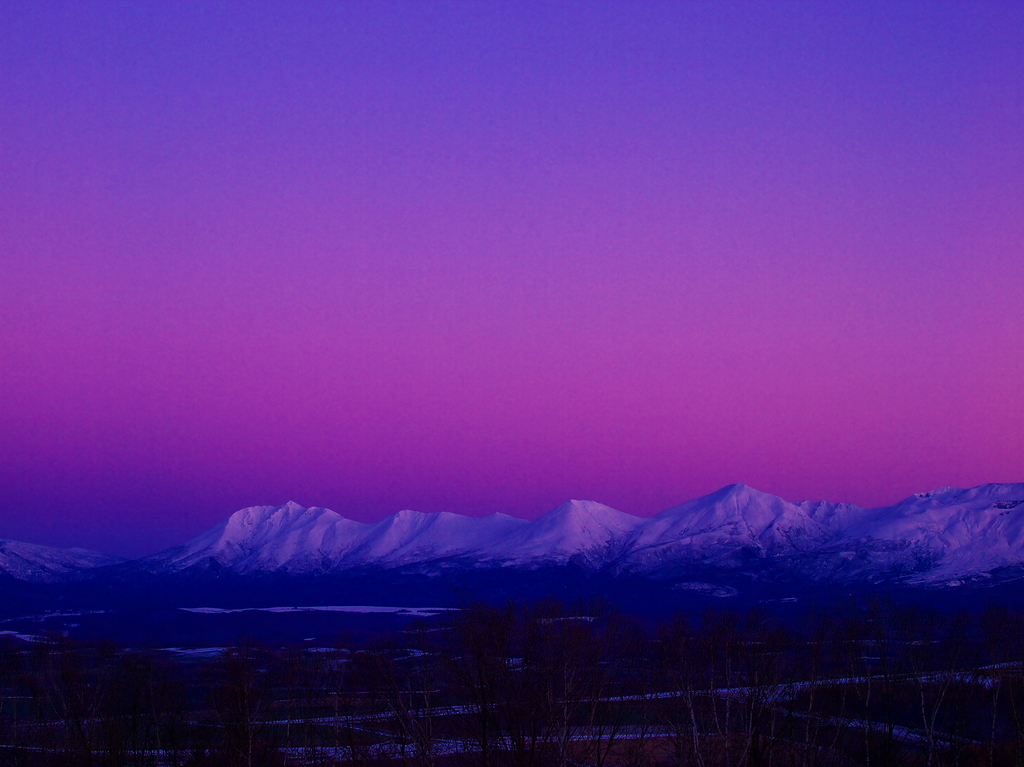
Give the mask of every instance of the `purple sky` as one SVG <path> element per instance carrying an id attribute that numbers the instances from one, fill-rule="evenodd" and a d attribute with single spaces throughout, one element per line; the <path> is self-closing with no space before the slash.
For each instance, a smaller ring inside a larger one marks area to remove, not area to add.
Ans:
<path id="1" fill-rule="evenodd" d="M 31 3 L 0 4 L 0 537 L 137 555 L 180 542 L 243 506 L 292 500 L 372 521 L 401 508 L 534 517 L 570 497 L 594 499 L 643 516 L 737 480 L 791 499 L 824 498 L 879 506 L 933 487 L 1024 478 L 1024 3 L 238 3 Z"/>

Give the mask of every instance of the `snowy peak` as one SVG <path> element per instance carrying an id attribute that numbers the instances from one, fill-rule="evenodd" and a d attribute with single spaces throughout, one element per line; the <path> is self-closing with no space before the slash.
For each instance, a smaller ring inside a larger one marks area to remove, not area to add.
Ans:
<path id="1" fill-rule="evenodd" d="M 837 533 L 862 520 L 867 515 L 867 510 L 863 507 L 848 503 L 837 503 L 825 501 L 801 501 L 794 504 L 801 509 L 812 519 L 824 527 Z"/>
<path id="2" fill-rule="evenodd" d="M 929 492 L 917 493 L 894 505 L 893 509 L 916 509 L 937 508 L 958 505 L 975 505 L 979 507 L 989 502 L 1024 499 L 1024 483 L 1009 483 L 1007 484 L 986 484 L 968 489 L 949 487 L 943 487 Z"/>
<path id="3" fill-rule="evenodd" d="M 231 515 L 226 522 L 218 543 L 223 550 L 233 547 L 244 550 L 255 550 L 271 540 L 303 534 L 322 534 L 344 518 L 332 511 L 318 507 L 305 508 L 290 501 L 280 507 L 264 506 L 246 508 Z"/>
<path id="4" fill-rule="evenodd" d="M 156 573 L 219 567 L 240 574 L 271 573 L 309 574 L 391 568 L 482 567 L 532 568 L 570 563 L 596 570 L 675 577 L 695 568 L 728 571 L 757 566 L 755 571 L 831 581 L 899 579 L 912 583 L 937 583 L 981 575 L 1005 567 L 1024 567 L 1024 483 L 983 485 L 972 489 L 944 488 L 912 496 L 889 507 L 866 509 L 852 504 L 804 501 L 793 503 L 738 483 L 646 518 L 635 517 L 593 501 L 572 499 L 531 522 L 500 514 L 482 518 L 404 510 L 371 525 L 351 520 L 324 508 L 306 508 L 294 503 L 244 508 L 190 542 L 132 564 Z M 0 542 L 0 570 L 27 579 L 58 579 L 77 569 L 111 562 L 109 558 L 82 552 L 39 553 L 40 547 Z"/>
<path id="5" fill-rule="evenodd" d="M 281 506 L 259 506 L 240 510 L 218 525 L 185 544 L 145 559 L 142 565 L 152 571 L 168 570 L 175 571 L 214 565 L 241 573 L 281 571 L 296 574 L 310 574 L 376 565 L 393 566 L 468 555 L 493 543 L 528 522 L 501 514 L 479 519 L 448 513 L 426 513 L 404 510 L 374 524 L 359 523 L 322 508 L 306 508 L 290 502 Z"/>
<path id="6" fill-rule="evenodd" d="M 124 559 L 78 548 L 64 549 L 0 539 L 0 572 L 16 579 L 38 583 L 46 583 L 72 579 L 86 571 L 98 567 L 120 563 Z"/>
<path id="7" fill-rule="evenodd" d="M 404 510 L 369 527 L 357 543 L 349 561 L 343 563 L 350 566 L 378 563 L 399 564 L 465 556 L 495 543 L 528 522 L 499 513 L 483 518 L 474 518 L 447 512 L 427 513 Z"/>
<path id="8" fill-rule="evenodd" d="M 639 529 L 630 543 L 630 550 L 638 560 L 645 561 L 679 558 L 708 560 L 737 556 L 748 558 L 793 553 L 809 549 L 828 540 L 833 535 L 828 528 L 815 520 L 800 506 L 741 484 L 727 486 L 708 495 L 666 510 Z"/>
<path id="9" fill-rule="evenodd" d="M 358 534 L 367 525 L 344 518 L 332 511 L 317 507 L 305 508 L 293 502 L 279 506 L 259 506 L 246 508 L 234 513 L 225 521 L 183 545 L 142 560 L 149 568 L 180 570 L 209 561 L 238 571 L 320 569 L 326 567 L 342 552 L 348 549 Z"/>
<path id="10" fill-rule="evenodd" d="M 931 492 L 915 494 L 891 507 L 869 510 L 864 517 L 846 529 L 842 538 L 861 550 L 879 549 L 904 551 L 914 556 L 915 562 L 930 562 L 928 569 L 912 574 L 911 579 L 918 582 L 957 578 L 989 572 L 997 568 L 1024 564 L 1024 483 L 998 485 L 990 484 L 968 489 L 944 487 Z"/>
<path id="11" fill-rule="evenodd" d="M 571 500 L 561 505 L 534 521 L 526 525 L 495 546 L 483 552 L 486 557 L 510 562 L 543 561 L 566 561 L 577 558 L 590 561 L 612 552 L 630 532 L 646 520 L 616 510 L 594 501 Z"/>

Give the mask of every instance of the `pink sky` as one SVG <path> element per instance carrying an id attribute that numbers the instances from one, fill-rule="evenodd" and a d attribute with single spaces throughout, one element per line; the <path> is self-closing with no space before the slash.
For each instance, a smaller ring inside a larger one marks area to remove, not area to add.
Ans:
<path id="1" fill-rule="evenodd" d="M 139 555 L 179 542 L 245 505 L 293 500 L 370 521 L 402 508 L 535 517 L 568 498 L 590 498 L 643 516 L 737 480 L 790 499 L 823 498 L 881 506 L 921 489 L 1024 479 L 1024 5 L 821 8 L 820 4 L 392 5 L 384 3 L 131 6 L 6 3 L 0 21 L 0 537 Z"/>

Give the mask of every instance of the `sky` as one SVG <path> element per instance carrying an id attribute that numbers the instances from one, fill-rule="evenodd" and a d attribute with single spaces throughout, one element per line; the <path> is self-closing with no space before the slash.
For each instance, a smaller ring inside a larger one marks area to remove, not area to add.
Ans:
<path id="1" fill-rule="evenodd" d="M 137 556 L 179 543 L 245 506 L 297 501 L 370 522 L 401 509 L 536 517 L 570 497 L 595 500 L 644 516 L 737 481 L 792 500 L 825 499 L 879 506 L 937 487 L 1024 479 L 1024 3 L 302 2 L 0 3 L 0 537 Z"/>

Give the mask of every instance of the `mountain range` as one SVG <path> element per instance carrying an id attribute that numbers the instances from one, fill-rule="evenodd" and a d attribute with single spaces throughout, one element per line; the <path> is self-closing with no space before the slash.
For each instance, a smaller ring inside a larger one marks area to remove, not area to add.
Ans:
<path id="1" fill-rule="evenodd" d="M 78 549 L 66 550 L 0 540 L 0 572 L 8 580 L 44 584 L 75 584 L 81 589 L 93 584 L 175 582 L 195 585 L 216 579 L 343 580 L 356 584 L 396 577 L 411 583 L 441 576 L 451 581 L 487 578 L 492 583 L 538 573 L 573 572 L 576 579 L 600 579 L 602 583 L 643 582 L 719 596 L 729 595 L 741 583 L 878 584 L 933 588 L 994 583 L 1024 577 L 1024 483 L 984 485 L 970 489 L 944 488 L 912 496 L 892 506 L 870 509 L 844 503 L 790 502 L 738 483 L 647 518 L 629 515 L 593 501 L 569 501 L 533 521 L 500 514 L 477 518 L 448 513 L 426 513 L 404 510 L 376 523 L 361 523 L 323 508 L 287 504 L 245 508 L 187 543 L 141 559 L 124 560 Z"/>

